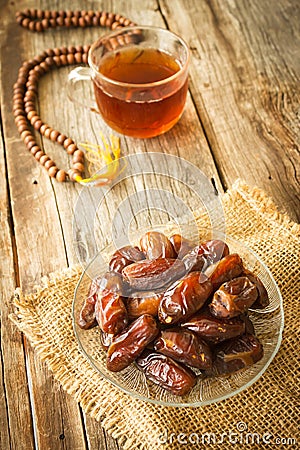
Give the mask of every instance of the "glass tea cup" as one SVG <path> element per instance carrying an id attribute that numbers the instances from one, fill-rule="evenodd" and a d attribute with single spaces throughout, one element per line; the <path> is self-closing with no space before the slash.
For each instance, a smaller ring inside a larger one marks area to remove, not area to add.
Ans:
<path id="1" fill-rule="evenodd" d="M 69 73 L 69 89 L 71 99 L 78 102 L 78 96 L 74 84 L 80 81 L 88 80 L 92 81 L 98 110 L 90 109 L 100 113 L 105 122 L 113 129 L 122 134 L 138 138 L 150 138 L 164 133 L 172 128 L 181 117 L 185 104 L 188 86 L 189 50 L 186 43 L 177 35 L 167 30 L 155 27 L 143 26 L 121 28 L 101 38 L 94 43 L 89 50 L 88 59 L 89 68 L 79 67 Z"/>

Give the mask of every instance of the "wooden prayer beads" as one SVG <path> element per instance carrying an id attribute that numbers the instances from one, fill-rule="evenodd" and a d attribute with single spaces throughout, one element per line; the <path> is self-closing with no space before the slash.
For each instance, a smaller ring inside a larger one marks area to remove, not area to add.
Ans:
<path id="1" fill-rule="evenodd" d="M 87 64 L 89 45 L 83 46 L 73 46 L 49 49 L 30 60 L 23 63 L 19 70 L 17 81 L 14 85 L 13 104 L 13 111 L 17 128 L 27 148 L 35 158 L 48 172 L 49 176 L 60 182 L 68 180 L 76 181 L 76 177 L 81 176 L 84 170 L 84 153 L 78 149 L 74 141 L 42 121 L 36 109 L 36 99 L 38 95 L 38 83 L 40 78 L 52 69 L 74 64 Z M 50 28 L 63 27 L 81 27 L 100 26 L 114 29 L 135 24 L 119 14 L 108 13 L 103 11 L 87 11 L 83 10 L 69 11 L 56 11 L 31 9 L 16 13 L 16 20 L 22 26 L 34 32 L 42 32 Z M 67 171 L 58 168 L 55 163 L 39 146 L 34 135 L 34 130 L 50 140 L 63 146 L 67 153 L 72 156 L 72 167 Z"/>

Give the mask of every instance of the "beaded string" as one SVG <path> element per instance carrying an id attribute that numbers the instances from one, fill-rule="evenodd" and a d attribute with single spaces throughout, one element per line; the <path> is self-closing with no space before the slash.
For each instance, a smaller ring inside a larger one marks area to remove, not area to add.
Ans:
<path id="1" fill-rule="evenodd" d="M 36 100 L 38 93 L 38 80 L 46 73 L 55 68 L 75 64 L 87 64 L 89 45 L 84 46 L 73 46 L 49 49 L 30 60 L 24 62 L 18 71 L 18 79 L 14 85 L 13 100 L 13 112 L 18 130 L 27 148 L 35 158 L 48 172 L 49 176 L 60 182 L 68 180 L 75 181 L 82 178 L 84 170 L 84 152 L 78 148 L 73 140 L 42 121 L 36 109 Z M 50 28 L 63 27 L 85 27 L 96 26 L 107 27 L 113 30 L 119 28 L 136 25 L 128 19 L 118 14 L 80 10 L 74 11 L 56 11 L 29 9 L 24 11 L 16 13 L 16 20 L 22 26 L 33 32 L 42 32 Z M 32 128 L 47 138 L 63 146 L 67 153 L 72 156 L 72 166 L 68 171 L 58 168 L 56 164 L 40 147 L 37 142 Z"/>

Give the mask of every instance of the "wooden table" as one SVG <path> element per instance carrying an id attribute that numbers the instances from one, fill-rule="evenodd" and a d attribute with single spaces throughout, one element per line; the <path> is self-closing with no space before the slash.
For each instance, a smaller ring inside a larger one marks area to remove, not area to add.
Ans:
<path id="1" fill-rule="evenodd" d="M 219 192 L 223 192 L 239 177 L 252 186 L 263 188 L 274 200 L 281 211 L 287 212 L 294 221 L 299 220 L 299 139 L 300 5 L 297 0 L 251 0 L 143 0 L 90 1 L 87 8 L 117 12 L 138 23 L 167 27 L 181 35 L 187 42 L 191 50 L 190 85 L 185 112 L 179 123 L 167 134 L 149 141 L 120 137 L 123 155 L 151 151 L 164 152 L 184 158 L 202 170 Z M 108 449 L 118 449 L 116 441 L 108 436 L 98 423 L 85 415 L 78 404 L 66 394 L 34 352 L 24 337 L 9 320 L 8 315 L 12 310 L 11 297 L 16 285 L 29 292 L 43 275 L 77 262 L 72 233 L 72 215 L 81 187 L 70 183 L 60 184 L 51 178 L 27 151 L 18 133 L 12 112 L 12 89 L 21 63 L 48 48 L 94 42 L 103 29 L 63 29 L 32 34 L 15 23 L 15 11 L 23 8 L 64 9 L 66 2 L 45 0 L 16 2 L 1 0 L 1 103 L 0 175 L 1 268 L 1 342 L 0 381 L 1 403 L 0 417 L 1 449 Z M 42 119 L 78 142 L 85 140 L 97 142 L 101 130 L 107 135 L 109 131 L 96 115 L 73 104 L 67 98 L 66 79 L 69 68 L 61 68 L 46 75 L 40 80 L 38 106 Z M 68 167 L 68 157 L 57 144 L 41 138 L 41 146 L 63 167 Z M 87 7 L 84 1 L 72 0 L 72 9 Z"/>

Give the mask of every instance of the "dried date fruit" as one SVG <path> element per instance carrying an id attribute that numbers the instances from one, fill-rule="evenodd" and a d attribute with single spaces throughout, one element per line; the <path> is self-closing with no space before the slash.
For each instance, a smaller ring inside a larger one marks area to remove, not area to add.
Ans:
<path id="1" fill-rule="evenodd" d="M 124 246 L 116 251 L 113 255 L 109 263 L 109 270 L 118 273 L 122 273 L 123 268 L 135 262 L 145 259 L 145 254 L 140 251 L 138 247 L 128 246 Z"/>
<path id="2" fill-rule="evenodd" d="M 125 295 L 128 289 L 128 287 L 124 281 L 123 280 L 121 274 L 114 272 L 106 272 L 103 276 L 99 278 L 99 289 L 102 291 L 110 292 L 115 293 L 121 295 Z"/>
<path id="3" fill-rule="evenodd" d="M 209 345 L 198 337 L 191 331 L 178 328 L 173 328 L 171 329 L 163 330 L 154 344 L 154 349 L 159 352 L 176 360 L 177 361 L 199 369 L 209 369 L 212 365 L 212 354 Z"/>
<path id="4" fill-rule="evenodd" d="M 253 324 L 250 318 L 247 313 L 246 313 L 239 316 L 242 321 L 244 322 L 245 326 L 245 332 L 246 334 L 250 334 L 255 335 L 255 329 Z M 233 318 L 232 320 L 234 320 Z"/>
<path id="5" fill-rule="evenodd" d="M 175 258 L 175 253 L 172 245 L 168 238 L 164 234 L 160 232 L 154 231 L 150 231 L 145 233 L 140 240 L 140 244 L 141 248 L 146 255 L 147 259 L 168 258 Z"/>
<path id="6" fill-rule="evenodd" d="M 213 371 L 217 375 L 229 374 L 250 366 L 259 361 L 263 356 L 263 347 L 259 340 L 254 336 L 250 334 L 245 334 L 240 337 L 235 338 L 217 345 L 215 348 L 214 363 Z"/>
<path id="7" fill-rule="evenodd" d="M 100 341 L 101 345 L 105 351 L 106 350 L 107 350 L 111 344 L 112 342 L 113 335 L 112 334 L 106 333 L 101 330 L 100 331 Z"/>
<path id="8" fill-rule="evenodd" d="M 270 302 L 269 303 L 269 298 L 268 293 L 265 287 L 259 277 L 254 274 L 254 273 L 247 269 L 244 269 L 243 275 L 247 277 L 256 287 L 258 292 L 258 296 L 256 300 L 252 306 L 250 307 L 253 309 L 262 309 L 268 306 Z"/>
<path id="9" fill-rule="evenodd" d="M 182 235 L 178 234 L 173 234 L 169 239 L 169 240 L 173 246 L 175 252 L 177 256 L 181 259 L 187 254 L 194 248 L 197 246 L 191 241 L 183 237 Z"/>
<path id="10" fill-rule="evenodd" d="M 139 291 L 141 292 L 134 293 L 127 299 L 126 303 L 126 307 L 128 314 L 130 320 L 135 319 L 140 316 L 144 314 L 149 314 L 153 316 L 157 316 L 158 312 L 158 308 L 160 301 L 162 297 L 162 294 L 158 294 L 154 292 L 147 292 Z"/>
<path id="11" fill-rule="evenodd" d="M 215 239 L 204 242 L 197 246 L 193 249 L 185 256 L 184 261 L 188 271 L 205 271 L 208 267 L 217 262 L 229 254 L 229 247 L 224 241 Z"/>
<path id="12" fill-rule="evenodd" d="M 133 322 L 119 335 L 114 337 L 107 353 L 107 368 L 112 371 L 115 372 L 122 370 L 132 363 L 143 351 L 147 346 L 152 341 L 156 338 L 159 332 L 156 320 L 151 316 L 146 314 L 141 316 Z"/>
<path id="13" fill-rule="evenodd" d="M 183 327 L 189 329 L 208 342 L 215 344 L 241 335 L 245 332 L 245 321 L 239 317 L 234 318 L 226 320 L 218 318 L 212 315 L 208 309 L 205 309 L 203 312 L 201 311 L 187 321 L 180 325 Z"/>
<path id="14" fill-rule="evenodd" d="M 144 372 L 146 377 L 151 381 L 175 395 L 183 396 L 189 393 L 196 383 L 196 375 L 191 369 L 175 361 L 171 358 L 164 355 L 146 350 L 136 361 L 138 368 Z"/>
<path id="15" fill-rule="evenodd" d="M 87 297 L 80 311 L 78 320 L 78 324 L 80 328 L 84 329 L 88 329 L 92 328 L 97 325 L 95 313 L 95 306 L 97 298 L 97 293 L 99 289 L 99 281 L 101 277 L 97 277 L 92 280 Z"/>
<path id="16" fill-rule="evenodd" d="M 227 319 L 235 317 L 247 311 L 250 306 L 255 302 L 258 294 L 256 286 L 246 277 L 237 277 L 221 285 L 219 289 L 214 294 L 212 301 L 209 305 L 211 313 L 216 317 Z"/>
<path id="17" fill-rule="evenodd" d="M 237 277 L 241 275 L 244 269 L 242 260 L 238 254 L 230 254 L 221 259 L 221 260 L 213 265 L 211 265 L 205 273 L 208 275 L 213 285 L 213 289 L 214 291 L 220 287 L 223 283 Z"/>
<path id="18" fill-rule="evenodd" d="M 161 300 L 158 311 L 159 319 L 161 322 L 169 325 L 184 321 L 202 307 L 212 291 L 212 285 L 209 279 L 203 274 L 199 272 L 192 272 L 183 278 L 174 283 L 164 294 Z"/>
<path id="19" fill-rule="evenodd" d="M 96 319 L 100 327 L 103 332 L 115 335 L 119 333 L 127 326 L 128 322 L 128 316 L 127 311 L 121 296 L 113 292 L 103 291 L 98 292 L 96 305 L 95 306 Z"/>
<path id="20" fill-rule="evenodd" d="M 172 280 L 180 278 L 185 272 L 185 267 L 182 261 L 178 259 L 163 258 L 159 258 L 154 260 L 145 260 L 130 265 L 124 268 L 122 272 L 124 279 L 128 282 L 132 289 L 141 290 L 151 290 L 163 287 L 170 283 Z"/>

